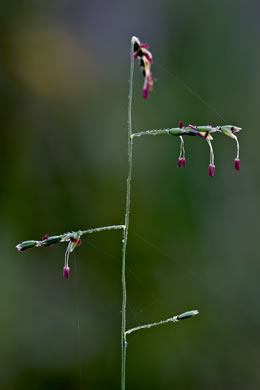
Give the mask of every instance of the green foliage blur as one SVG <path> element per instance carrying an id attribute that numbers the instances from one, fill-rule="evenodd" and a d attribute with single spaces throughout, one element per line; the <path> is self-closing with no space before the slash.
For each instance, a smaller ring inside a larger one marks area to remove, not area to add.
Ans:
<path id="1" fill-rule="evenodd" d="M 121 270 L 121 231 L 112 231 L 85 236 L 82 244 L 70 257 L 71 276 L 68 282 L 62 276 L 66 244 L 58 244 L 50 248 L 37 248 L 19 254 L 14 247 L 18 242 L 80 229 L 124 223 L 127 165 L 127 113 L 130 39 L 133 34 L 149 44 L 154 57 L 153 74 L 158 80 L 147 101 L 142 98 L 143 77 L 136 66 L 134 78 L 133 131 L 176 127 L 181 119 L 186 124 L 214 125 L 233 124 L 244 128 L 239 135 L 241 150 L 241 172 L 234 171 L 235 142 L 217 133 L 213 141 L 216 169 L 214 179 L 208 177 L 209 151 L 206 142 L 196 137 L 185 139 L 186 169 L 176 169 L 180 143 L 177 138 L 164 136 L 135 139 L 129 241 L 127 261 L 128 328 L 163 319 L 193 309 L 199 309 L 200 315 L 189 320 L 144 331 L 128 336 L 127 361 L 127 389 L 255 390 L 260 388 L 259 361 L 260 357 L 259 256 L 259 152 L 260 28 L 259 19 L 260 5 L 258 1 L 163 0 L 159 2 L 143 1 L 2 0 L 0 10 L 0 112 L 1 140 L 0 144 L 1 182 L 0 365 L 0 388 L 4 390 L 81 389 L 120 389 Z"/>

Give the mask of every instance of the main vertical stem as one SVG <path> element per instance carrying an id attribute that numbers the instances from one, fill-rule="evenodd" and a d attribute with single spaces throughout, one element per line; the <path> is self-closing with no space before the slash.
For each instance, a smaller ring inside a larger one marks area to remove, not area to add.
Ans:
<path id="1" fill-rule="evenodd" d="M 130 76 L 129 85 L 128 108 L 128 169 L 127 188 L 126 201 L 125 224 L 125 228 L 123 232 L 122 264 L 122 318 L 121 341 L 121 390 L 125 390 L 126 364 L 126 350 L 127 346 L 126 337 L 126 300 L 127 302 L 126 285 L 125 269 L 126 259 L 126 253 L 128 234 L 129 221 L 130 207 L 131 183 L 132 171 L 132 155 L 133 139 L 131 138 L 132 132 L 132 105 L 133 83 L 134 62 L 133 49 L 134 44 L 132 39 L 131 44 L 131 54 Z"/>

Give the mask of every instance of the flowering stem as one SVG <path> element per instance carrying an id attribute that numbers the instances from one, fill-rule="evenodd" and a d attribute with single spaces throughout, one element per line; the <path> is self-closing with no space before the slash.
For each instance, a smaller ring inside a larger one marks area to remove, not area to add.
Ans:
<path id="1" fill-rule="evenodd" d="M 143 97 L 146 99 L 153 87 L 153 83 L 156 81 L 152 76 L 150 68 L 152 63 L 152 55 L 147 49 L 148 45 L 140 43 L 137 37 L 132 37 L 131 42 L 131 53 L 130 73 L 128 103 L 128 170 L 125 215 L 125 225 L 115 225 L 70 232 L 55 236 L 46 236 L 40 241 L 33 240 L 21 242 L 16 246 L 19 251 L 23 251 L 34 247 L 49 246 L 59 242 L 69 242 L 67 248 L 65 255 L 64 277 L 68 279 L 70 270 L 69 265 L 69 256 L 76 246 L 80 245 L 82 235 L 109 230 L 123 229 L 122 262 L 122 316 L 121 339 L 121 390 L 125 390 L 126 374 L 126 359 L 127 335 L 142 329 L 147 329 L 164 324 L 177 322 L 181 320 L 189 318 L 199 314 L 198 310 L 193 310 L 167 319 L 126 330 L 126 306 L 127 300 L 125 267 L 126 269 L 126 255 L 128 236 L 130 209 L 131 184 L 132 172 L 132 163 L 133 145 L 134 137 L 139 137 L 145 135 L 170 135 L 179 136 L 181 142 L 179 160 L 182 160 L 180 166 L 185 166 L 185 158 L 184 141 L 182 136 L 186 135 L 195 136 L 199 136 L 207 140 L 210 148 L 210 164 L 214 165 L 214 158 L 213 149 L 210 141 L 211 137 L 210 134 L 216 132 L 220 132 L 236 140 L 237 146 L 237 157 L 235 160 L 235 166 L 236 170 L 240 170 L 239 152 L 239 145 L 238 140 L 234 133 L 239 132 L 241 128 L 229 125 L 212 127 L 213 126 L 196 126 L 190 125 L 185 127 L 182 121 L 178 128 L 174 128 L 143 131 L 132 133 L 132 108 L 133 86 L 134 62 L 135 57 L 139 59 L 139 65 L 144 73 L 145 78 L 145 82 L 143 90 Z M 214 169 L 213 172 L 210 176 L 214 176 Z"/>
<path id="2" fill-rule="evenodd" d="M 130 329 L 126 331 L 126 334 L 130 334 L 136 331 L 144 329 L 149 329 L 153 327 L 169 323 L 173 323 L 178 322 L 181 320 L 193 317 L 194 316 L 199 314 L 199 311 L 197 310 L 191 310 L 193 311 L 186 312 L 182 314 L 175 316 L 172 317 L 165 320 L 162 320 L 158 322 L 147 324 Z"/>

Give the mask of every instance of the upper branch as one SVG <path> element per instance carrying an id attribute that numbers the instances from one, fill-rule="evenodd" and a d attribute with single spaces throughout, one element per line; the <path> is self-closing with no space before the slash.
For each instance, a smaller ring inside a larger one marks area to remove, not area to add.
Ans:
<path id="1" fill-rule="evenodd" d="M 214 126 L 196 126 L 190 125 L 186 127 L 182 126 L 175 128 L 160 129 L 143 131 L 134 133 L 131 136 L 131 138 L 138 137 L 146 135 L 164 135 L 162 134 L 180 136 L 188 135 L 192 136 L 196 135 L 206 139 L 208 135 L 216 132 L 220 132 L 231 137 L 231 138 L 235 138 L 234 133 L 241 131 L 242 129 L 236 126 L 230 125 L 218 126 L 212 127 Z"/>
<path id="2" fill-rule="evenodd" d="M 180 149 L 180 153 L 177 166 L 179 168 L 186 165 L 184 143 L 183 136 L 198 136 L 206 140 L 209 146 L 210 150 L 209 176 L 213 177 L 215 170 L 214 159 L 214 155 L 213 148 L 211 142 L 213 139 L 212 134 L 218 132 L 222 133 L 230 137 L 236 141 L 237 150 L 236 157 L 234 161 L 236 170 L 240 171 L 239 147 L 239 143 L 237 137 L 234 133 L 240 132 L 242 129 L 236 126 L 231 125 L 217 126 L 214 127 L 209 125 L 207 126 L 196 126 L 192 125 L 184 126 L 183 122 L 179 122 L 179 127 L 175 128 L 162 129 L 156 130 L 150 130 L 133 133 L 131 136 L 132 141 L 136 137 L 147 135 L 164 135 L 162 134 L 178 136 L 181 142 Z"/>

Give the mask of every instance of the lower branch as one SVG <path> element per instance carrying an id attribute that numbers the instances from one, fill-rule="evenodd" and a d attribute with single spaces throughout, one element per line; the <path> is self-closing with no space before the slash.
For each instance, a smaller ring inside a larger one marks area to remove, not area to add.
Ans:
<path id="1" fill-rule="evenodd" d="M 191 310 L 193 311 L 186 312 L 176 316 L 174 316 L 165 320 L 162 320 L 158 322 L 147 324 L 130 329 L 125 332 L 126 335 L 143 329 L 149 329 L 153 327 L 169 323 L 174 323 L 184 319 L 190 318 L 199 314 L 199 311 L 197 310 Z"/>
<path id="2" fill-rule="evenodd" d="M 70 272 L 69 262 L 69 258 L 70 254 L 77 246 L 81 245 L 81 237 L 86 234 L 110 230 L 116 230 L 123 229 L 124 233 L 127 227 L 124 225 L 112 225 L 108 226 L 83 230 L 79 230 L 75 232 L 71 232 L 55 236 L 50 237 L 47 235 L 44 236 L 41 241 L 32 240 L 28 241 L 20 242 L 16 247 L 19 252 L 22 252 L 28 249 L 35 247 L 49 247 L 59 242 L 69 242 L 65 253 L 65 261 L 63 271 L 63 276 L 68 280 Z"/>
<path id="3" fill-rule="evenodd" d="M 65 233 L 60 235 L 54 236 L 44 236 L 42 240 L 38 241 L 34 240 L 24 241 L 19 243 L 16 247 L 20 252 L 21 252 L 34 247 L 50 246 L 54 244 L 59 242 L 72 241 L 72 242 L 76 241 L 78 242 L 83 235 L 98 232 L 110 230 L 114 230 L 125 229 L 125 225 L 110 225 L 112 226 L 108 226 L 95 228 L 84 230 L 80 230 L 73 232 Z"/>

